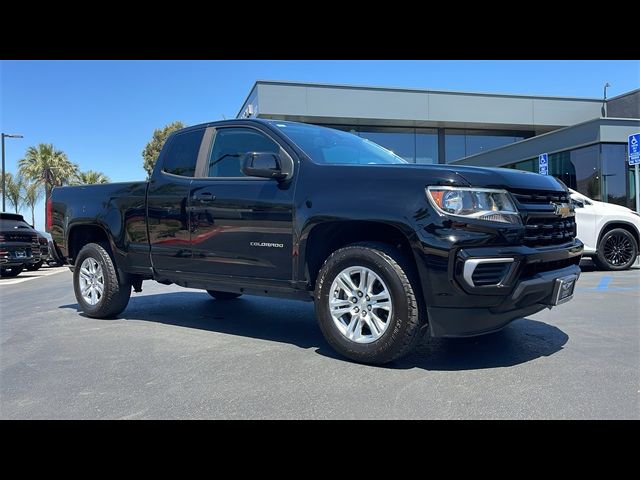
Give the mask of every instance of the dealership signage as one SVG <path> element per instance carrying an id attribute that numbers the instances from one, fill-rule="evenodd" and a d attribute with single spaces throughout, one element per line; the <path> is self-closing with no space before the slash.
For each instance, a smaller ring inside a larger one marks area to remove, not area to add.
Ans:
<path id="1" fill-rule="evenodd" d="M 628 161 L 629 165 L 635 165 L 640 164 L 640 133 L 635 133 L 637 134 L 630 135 L 628 139 Z"/>
<path id="2" fill-rule="evenodd" d="M 538 156 L 539 163 L 539 173 L 543 175 L 548 175 L 548 153 L 543 153 Z"/>

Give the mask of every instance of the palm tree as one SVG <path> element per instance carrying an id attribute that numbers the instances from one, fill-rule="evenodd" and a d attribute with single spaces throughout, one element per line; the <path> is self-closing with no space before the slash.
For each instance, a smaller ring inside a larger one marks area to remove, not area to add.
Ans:
<path id="1" fill-rule="evenodd" d="M 101 172 L 91 171 L 93 170 L 89 170 L 84 172 L 78 172 L 70 183 L 73 185 L 90 184 L 102 184 L 109 183 L 111 179 Z"/>
<path id="2" fill-rule="evenodd" d="M 15 208 L 15 213 L 19 213 L 19 211 L 22 207 L 23 203 L 22 191 L 24 184 L 22 178 L 18 176 L 14 178 L 14 177 L 11 173 L 7 172 L 5 175 L 6 193 L 6 198 L 8 198 L 10 204 Z"/>
<path id="3" fill-rule="evenodd" d="M 25 157 L 19 161 L 19 172 L 26 179 L 32 182 L 43 184 L 45 188 L 45 199 L 50 197 L 51 189 L 55 186 L 60 186 L 68 183 L 75 175 L 78 170 L 78 166 L 68 160 L 66 154 L 62 151 L 57 149 L 51 144 L 41 144 L 36 147 L 29 147 L 26 152 Z"/>
<path id="4" fill-rule="evenodd" d="M 33 182 L 25 186 L 24 202 L 31 210 L 32 221 L 30 225 L 35 226 L 35 205 L 39 202 L 42 197 L 42 187 L 39 183 Z"/>

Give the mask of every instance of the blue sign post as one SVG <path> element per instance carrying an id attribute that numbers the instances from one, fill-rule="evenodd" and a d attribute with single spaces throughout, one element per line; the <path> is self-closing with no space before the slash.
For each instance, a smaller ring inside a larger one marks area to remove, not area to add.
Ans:
<path id="1" fill-rule="evenodd" d="M 546 153 L 541 153 L 538 158 L 539 162 L 539 174 L 546 175 L 548 175 L 548 154 Z"/>
<path id="2" fill-rule="evenodd" d="M 640 133 L 629 135 L 628 140 L 628 164 L 634 166 L 635 188 L 636 212 L 640 212 L 640 178 L 639 180 L 640 173 L 639 169 L 640 159 Z"/>

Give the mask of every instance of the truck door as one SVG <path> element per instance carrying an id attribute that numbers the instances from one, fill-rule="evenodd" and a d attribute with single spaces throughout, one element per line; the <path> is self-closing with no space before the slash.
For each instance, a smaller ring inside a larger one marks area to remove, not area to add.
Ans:
<path id="1" fill-rule="evenodd" d="M 195 172 L 198 157 L 203 140 L 205 128 L 197 128 L 170 137 L 166 151 L 162 152 L 149 183 L 147 198 L 147 213 L 151 259 L 154 269 L 159 273 L 165 271 L 169 273 L 188 271 L 191 258 L 190 233 L 188 206 L 189 188 Z"/>
<path id="2" fill-rule="evenodd" d="M 271 152 L 285 155 L 287 161 L 293 162 L 292 158 L 284 153 L 277 141 L 266 132 L 251 126 L 225 126 L 216 128 L 209 153 L 200 170 L 201 175 L 193 179 L 190 188 L 191 245 L 193 256 L 192 270 L 200 274 L 287 280 L 292 280 L 293 206 L 294 180 L 279 182 L 275 180 L 245 176 L 241 170 L 241 157 L 248 152 Z"/>

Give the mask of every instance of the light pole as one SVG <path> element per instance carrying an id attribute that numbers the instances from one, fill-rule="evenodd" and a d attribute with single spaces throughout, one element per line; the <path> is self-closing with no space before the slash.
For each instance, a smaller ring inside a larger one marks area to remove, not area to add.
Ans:
<path id="1" fill-rule="evenodd" d="M 5 138 L 23 138 L 23 136 L 18 134 L 9 134 L 1 133 L 2 153 L 2 211 L 5 212 L 5 197 L 6 193 L 5 174 Z"/>
<path id="2" fill-rule="evenodd" d="M 611 87 L 611 84 L 608 82 L 607 81 L 604 85 L 603 90 L 604 90 L 603 95 L 603 105 L 604 117 L 607 117 L 607 88 Z"/>

